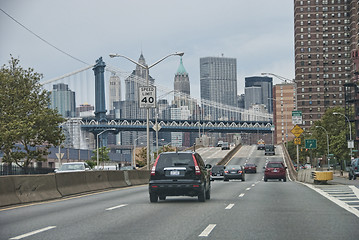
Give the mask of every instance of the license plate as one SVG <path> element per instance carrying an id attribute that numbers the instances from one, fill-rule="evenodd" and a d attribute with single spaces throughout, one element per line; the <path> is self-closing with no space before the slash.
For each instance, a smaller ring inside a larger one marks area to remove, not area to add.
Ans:
<path id="1" fill-rule="evenodd" d="M 179 176 L 180 174 L 180 172 L 178 171 L 171 171 L 170 174 L 172 176 Z"/>
<path id="2" fill-rule="evenodd" d="M 278 170 L 276 169 L 274 169 L 273 172 L 278 172 Z"/>

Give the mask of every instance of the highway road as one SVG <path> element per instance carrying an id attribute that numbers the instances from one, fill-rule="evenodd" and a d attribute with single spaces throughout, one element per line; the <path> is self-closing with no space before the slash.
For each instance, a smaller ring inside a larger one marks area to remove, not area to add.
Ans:
<path id="1" fill-rule="evenodd" d="M 169 197 L 164 201 L 150 204 L 147 185 L 118 189 L 48 202 L 18 206 L 0 209 L 0 239 L 97 239 L 159 239 L 217 239 L 324 239 L 359 239 L 359 198 L 355 194 L 349 195 L 347 199 L 338 197 L 338 193 L 349 194 L 349 189 L 353 190 L 350 185 L 337 184 L 312 187 L 301 183 L 291 181 L 283 182 L 273 180 L 263 181 L 263 167 L 266 160 L 281 159 L 281 148 L 277 147 L 277 156 L 264 156 L 264 151 L 256 150 L 256 146 L 243 146 L 230 162 L 234 164 L 243 164 L 247 162 L 258 164 L 258 172 L 254 174 L 247 174 L 245 182 L 233 180 L 228 182 L 218 181 L 212 182 L 211 199 L 203 203 L 199 203 L 196 197 Z M 215 163 L 224 152 L 218 148 L 211 148 L 198 150 L 207 163 Z M 354 207 L 347 209 L 342 206 L 341 202 L 345 202 L 351 197 L 353 207 L 358 202 L 358 208 Z M 330 201 L 322 192 L 327 194 L 336 193 Z"/>

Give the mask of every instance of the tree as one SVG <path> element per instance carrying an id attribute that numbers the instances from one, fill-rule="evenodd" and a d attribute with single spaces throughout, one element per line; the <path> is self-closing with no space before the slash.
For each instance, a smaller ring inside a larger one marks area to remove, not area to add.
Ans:
<path id="1" fill-rule="evenodd" d="M 9 163 L 15 162 L 20 167 L 28 167 L 32 160 L 39 161 L 44 161 L 47 159 L 43 157 L 49 154 L 48 150 L 52 144 L 57 146 L 64 140 L 64 136 L 59 125 L 65 121 L 58 112 L 48 107 L 50 102 L 49 95 L 50 93 L 42 88 L 39 82 L 43 76 L 30 68 L 26 70 L 19 66 L 19 60 L 12 57 L 9 62 L 9 66 L 3 65 L 0 70 L 0 149 L 4 154 L 3 161 Z"/>
<path id="2" fill-rule="evenodd" d="M 110 161 L 109 155 L 110 149 L 105 146 L 98 148 L 99 152 L 99 162 L 106 162 Z M 96 161 L 97 161 L 97 150 L 96 148 L 93 152 L 93 157 L 92 155 L 91 160 Z"/>

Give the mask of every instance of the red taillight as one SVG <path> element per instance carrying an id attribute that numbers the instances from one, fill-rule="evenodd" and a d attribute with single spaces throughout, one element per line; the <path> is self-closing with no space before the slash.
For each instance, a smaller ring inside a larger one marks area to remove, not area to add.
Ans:
<path id="1" fill-rule="evenodd" d="M 242 173 L 241 169 L 240 171 L 239 169 L 238 173 Z"/>
<path id="2" fill-rule="evenodd" d="M 201 172 L 195 157 L 196 156 L 192 155 L 193 157 L 193 159 L 195 167 L 195 175 L 201 175 Z"/>
<path id="3" fill-rule="evenodd" d="M 193 185 L 193 187 L 201 187 L 198 185 Z"/>
<path id="4" fill-rule="evenodd" d="M 159 156 L 158 156 L 151 170 L 151 176 L 155 176 L 155 174 L 156 166 L 158 162 Z"/>
<path id="5" fill-rule="evenodd" d="M 227 170 L 223 171 L 228 174 L 230 172 Z"/>

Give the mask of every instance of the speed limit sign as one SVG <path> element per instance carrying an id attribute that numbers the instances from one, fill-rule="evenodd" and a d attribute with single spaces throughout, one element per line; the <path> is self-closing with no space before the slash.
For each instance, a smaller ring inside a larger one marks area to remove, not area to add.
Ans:
<path id="1" fill-rule="evenodd" d="M 143 87 L 145 86 L 140 86 L 139 89 L 139 107 L 142 108 L 155 108 L 156 106 L 156 87 L 154 86 L 149 86 Z"/>

